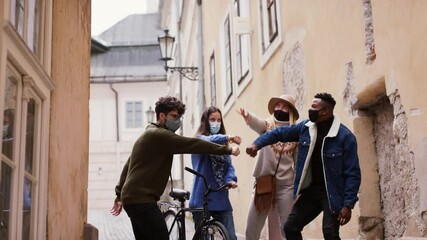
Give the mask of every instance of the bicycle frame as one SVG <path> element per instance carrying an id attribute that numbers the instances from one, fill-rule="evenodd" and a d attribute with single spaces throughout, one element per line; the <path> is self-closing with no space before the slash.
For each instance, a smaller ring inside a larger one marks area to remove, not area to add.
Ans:
<path id="1" fill-rule="evenodd" d="M 178 229 L 179 239 L 184 239 L 186 238 L 185 231 L 185 213 L 186 209 L 180 209 L 176 215 L 170 229 L 168 229 L 168 234 L 170 235 L 176 223 L 178 225 Z"/>
<path id="2" fill-rule="evenodd" d="M 206 178 L 202 175 L 194 170 L 187 167 L 185 167 L 185 170 L 190 172 L 195 175 L 202 178 L 204 182 L 205 188 L 207 189 L 203 196 L 203 215 L 202 219 L 200 223 L 197 227 L 196 231 L 193 237 L 193 240 L 200 239 L 200 237 L 205 226 L 209 226 L 209 223 L 215 221 L 210 215 L 209 217 L 208 202 L 208 196 L 213 192 L 217 192 L 229 186 L 228 184 L 223 185 L 221 186 L 217 189 L 212 189 L 208 186 Z"/>
<path id="3" fill-rule="evenodd" d="M 185 213 L 188 212 L 192 212 L 190 213 L 197 212 L 202 212 L 204 208 L 186 208 L 185 205 L 185 201 L 181 201 L 180 205 L 175 205 L 169 206 L 167 210 L 171 211 L 176 212 L 175 215 L 174 219 L 168 230 L 168 234 L 170 235 L 176 224 L 178 228 L 178 230 L 179 239 L 186 239 L 186 230 Z M 179 209 L 178 212 L 177 211 L 171 209 Z"/>
<path id="4" fill-rule="evenodd" d="M 174 220 L 170 228 L 169 230 L 168 228 L 168 234 L 170 235 L 176 223 L 178 225 L 179 237 L 179 239 L 186 239 L 186 232 L 185 213 L 188 212 L 200 212 L 204 210 L 201 208 L 182 208 L 182 206 L 178 212 L 177 212 Z M 201 221 L 204 222 L 204 220 Z M 193 235 L 196 236 L 196 235 L 197 234 Z"/>
<path id="5" fill-rule="evenodd" d="M 166 204 L 167 208 L 165 218 L 170 210 L 174 216 L 172 224 L 169 226 L 168 233 L 170 237 L 175 226 L 178 228 L 178 235 L 179 239 L 186 239 L 186 227 L 185 218 L 186 212 L 203 212 L 201 221 L 196 228 L 192 240 L 200 239 L 204 235 L 204 231 L 209 229 L 209 226 L 214 225 L 217 221 L 209 215 L 208 204 L 208 197 L 210 193 L 220 191 L 230 185 L 226 184 L 221 186 L 217 189 L 211 189 L 208 185 L 205 177 L 192 169 L 185 167 L 185 170 L 189 171 L 195 175 L 203 178 L 206 190 L 203 196 L 203 208 L 185 208 L 185 201 L 189 199 L 189 192 L 185 193 L 185 190 L 171 191 L 169 195 L 180 202 L 180 204 Z"/>

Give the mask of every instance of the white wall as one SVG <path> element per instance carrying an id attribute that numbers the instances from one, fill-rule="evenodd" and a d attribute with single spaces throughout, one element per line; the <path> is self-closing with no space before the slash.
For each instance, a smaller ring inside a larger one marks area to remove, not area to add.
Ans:
<path id="1" fill-rule="evenodd" d="M 114 189 L 120 175 L 122 168 L 130 154 L 134 143 L 146 127 L 147 121 L 145 113 L 151 105 L 154 111 L 156 101 L 162 96 L 167 95 L 167 88 L 165 80 L 164 82 L 126 83 L 119 83 L 111 85 L 118 92 L 119 120 L 119 128 L 120 142 L 116 142 L 116 111 L 115 94 L 111 89 L 109 84 L 91 84 L 90 111 L 90 136 L 89 159 L 89 182 L 88 191 L 89 209 L 98 208 L 110 208 L 115 196 Z M 127 101 L 142 101 L 143 107 L 143 128 L 126 129 L 126 110 L 125 105 Z"/>

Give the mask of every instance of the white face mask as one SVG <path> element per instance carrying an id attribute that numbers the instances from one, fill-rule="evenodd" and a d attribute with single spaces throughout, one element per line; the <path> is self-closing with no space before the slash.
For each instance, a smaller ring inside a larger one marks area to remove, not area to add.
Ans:
<path id="1" fill-rule="evenodd" d="M 221 123 L 219 122 L 209 122 L 210 126 L 210 130 L 211 134 L 216 134 L 220 131 L 221 125 Z"/>

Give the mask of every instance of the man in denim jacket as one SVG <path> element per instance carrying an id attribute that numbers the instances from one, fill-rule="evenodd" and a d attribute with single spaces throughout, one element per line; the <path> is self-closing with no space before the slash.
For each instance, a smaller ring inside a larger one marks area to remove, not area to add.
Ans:
<path id="1" fill-rule="evenodd" d="M 253 158 L 259 149 L 279 141 L 284 142 L 299 142 L 298 151 L 298 156 L 295 168 L 294 197 L 295 203 L 284 228 L 287 240 L 302 239 L 301 230 L 323 211 L 323 235 L 325 239 L 339 239 L 339 226 L 348 223 L 351 218 L 351 211 L 358 199 L 357 195 L 361 181 L 361 176 L 357 152 L 357 144 L 355 136 L 347 127 L 340 123 L 339 119 L 332 113 L 336 102 L 329 93 L 318 93 L 313 100 L 311 107 L 308 112 L 309 119 L 295 125 L 277 128 L 262 135 L 253 142 L 245 151 Z"/>

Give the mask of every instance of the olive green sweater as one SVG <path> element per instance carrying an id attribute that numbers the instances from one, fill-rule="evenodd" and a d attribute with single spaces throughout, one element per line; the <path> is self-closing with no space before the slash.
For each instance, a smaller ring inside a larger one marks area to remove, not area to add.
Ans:
<path id="1" fill-rule="evenodd" d="M 156 124 L 149 124 L 144 132 L 135 143 L 133 147 L 132 152 L 122 171 L 119 182 L 115 189 L 117 197 L 116 201 L 121 201 L 124 205 L 128 204 L 149 203 L 157 202 L 166 187 L 172 164 L 173 154 L 192 153 L 225 154 L 231 154 L 231 148 L 223 145 L 220 145 L 196 138 L 189 138 L 178 135 Z"/>

